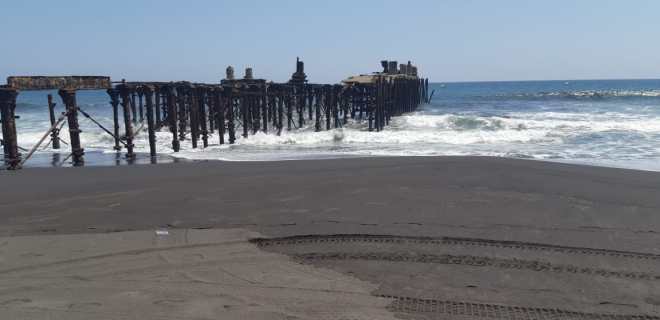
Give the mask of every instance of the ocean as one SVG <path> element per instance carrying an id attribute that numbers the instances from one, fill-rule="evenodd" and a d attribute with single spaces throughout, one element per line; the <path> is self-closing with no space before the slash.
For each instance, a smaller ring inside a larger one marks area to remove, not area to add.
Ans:
<path id="1" fill-rule="evenodd" d="M 186 160 L 260 161 L 380 156 L 445 156 L 468 155 L 506 157 L 660 171 L 660 80 L 582 80 L 574 81 L 478 82 L 430 84 L 430 90 L 435 90 L 432 101 L 420 107 L 416 112 L 397 117 L 381 132 L 367 132 L 366 124 L 350 123 L 343 128 L 314 133 L 313 122 L 298 130 L 283 132 L 281 136 L 259 133 L 246 138 L 239 137 L 235 145 L 219 145 L 217 135 L 209 137 L 211 145 L 205 149 L 192 149 L 189 141 L 183 141 L 181 151 L 175 154 L 170 147 L 171 135 L 165 128 L 157 134 L 158 150 L 162 157 Z M 49 127 L 46 94 L 51 93 L 56 99 L 58 111 L 62 111 L 62 102 L 55 91 L 27 91 L 20 94 L 17 103 L 17 125 L 19 146 L 30 149 Z M 99 154 L 114 155 L 112 138 L 81 114 L 82 144 L 88 154 L 98 154 L 87 158 L 87 165 L 109 164 Z M 77 98 L 79 106 L 108 128 L 112 128 L 112 111 L 106 91 L 79 91 Z M 44 161 L 45 157 L 51 157 L 54 151 L 48 146 L 39 150 L 35 161 L 28 162 L 27 166 L 51 165 L 51 161 Z M 148 153 L 148 146 L 145 129 L 135 140 L 136 151 Z M 64 160 L 69 150 L 63 144 L 57 159 Z M 66 126 L 61 135 L 63 139 L 68 140 Z"/>

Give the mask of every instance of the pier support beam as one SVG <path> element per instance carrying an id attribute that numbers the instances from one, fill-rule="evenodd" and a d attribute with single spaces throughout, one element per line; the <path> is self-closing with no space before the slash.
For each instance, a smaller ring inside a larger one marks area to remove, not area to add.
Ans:
<path id="1" fill-rule="evenodd" d="M 125 135 L 127 152 L 126 157 L 130 159 L 134 159 L 135 155 L 133 151 L 134 146 L 133 143 L 133 132 L 131 115 L 132 113 L 131 102 L 131 94 L 129 88 L 123 85 L 119 88 L 121 99 L 122 99 L 121 103 L 123 111 L 124 120 L 125 128 Z"/>
<path id="2" fill-rule="evenodd" d="M 56 120 L 55 113 L 54 109 L 56 105 L 57 104 L 53 102 L 53 98 L 51 94 L 48 94 L 47 99 L 48 103 L 49 115 L 51 126 L 55 125 Z M 60 149 L 60 147 L 59 128 L 55 127 L 51 132 L 51 144 L 53 149 Z"/>
<path id="3" fill-rule="evenodd" d="M 169 86 L 166 88 L 167 112 L 167 116 L 169 128 L 172 135 L 172 148 L 174 152 L 178 152 L 180 149 L 180 143 L 178 137 L 177 115 L 176 106 L 176 102 L 175 89 Z"/>
<path id="4" fill-rule="evenodd" d="M 137 88 L 138 101 L 139 109 L 139 122 L 142 123 L 144 122 L 144 108 L 143 97 L 144 93 L 143 91 L 144 87 L 142 86 L 141 86 Z"/>
<path id="5" fill-rule="evenodd" d="M 219 144 L 225 144 L 224 138 L 225 130 L 225 102 L 222 96 L 222 91 L 220 88 L 216 88 L 213 92 L 213 96 L 215 107 L 216 116 L 217 116 L 216 122 L 218 129 L 219 140 Z"/>
<path id="6" fill-rule="evenodd" d="M 70 142 L 73 165 L 76 166 L 80 166 L 84 165 L 84 150 L 81 146 L 80 137 L 80 131 L 78 120 L 78 114 L 76 98 L 76 89 L 65 88 L 67 89 L 60 89 L 59 94 L 63 101 L 66 107 L 67 119 L 70 136 Z"/>
<path id="7" fill-rule="evenodd" d="M 119 112 L 118 108 L 119 104 L 119 89 L 108 89 L 107 92 L 110 97 L 111 101 L 110 102 L 112 106 L 113 110 L 113 118 L 114 140 L 114 150 L 118 151 L 121 150 L 120 141 L 120 136 L 119 129 L 120 131 L 119 118 Z"/>
<path id="8" fill-rule="evenodd" d="M 157 129 L 161 127 L 162 126 L 161 113 L 161 96 L 160 87 L 158 86 L 154 86 L 154 101 L 155 121 L 155 125 Z"/>
<path id="9" fill-rule="evenodd" d="M 0 88 L 0 115 L 2 122 L 3 141 L 2 141 L 4 153 L 4 162 L 7 169 L 11 170 L 20 169 L 20 154 L 18 151 L 17 135 L 15 121 L 15 116 L 16 98 L 19 92 L 17 90 L 10 88 Z"/>
<path id="10" fill-rule="evenodd" d="M 130 104 L 132 113 L 132 118 L 134 123 L 137 124 L 137 118 L 138 120 L 137 111 L 136 97 L 136 93 L 133 88 L 133 90 L 130 90 L 131 92 Z"/>
<path id="11" fill-rule="evenodd" d="M 227 112 L 228 122 L 227 126 L 228 132 L 229 143 L 234 145 L 235 139 L 236 132 L 235 134 L 235 115 L 234 110 L 236 109 L 236 105 L 237 101 L 234 97 L 233 90 L 232 88 L 226 88 L 227 96 L 227 104 L 226 104 L 228 108 Z"/>
<path id="12" fill-rule="evenodd" d="M 143 86 L 141 91 L 145 99 L 147 120 L 148 136 L 150 151 L 150 155 L 153 161 L 156 156 L 156 139 L 155 134 L 154 111 L 153 99 L 154 89 L 152 86 Z"/>

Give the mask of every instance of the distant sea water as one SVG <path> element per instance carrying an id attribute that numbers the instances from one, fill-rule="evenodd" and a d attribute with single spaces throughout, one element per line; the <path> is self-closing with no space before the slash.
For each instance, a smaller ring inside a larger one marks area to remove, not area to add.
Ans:
<path id="1" fill-rule="evenodd" d="M 235 161 L 255 160 L 259 161 L 332 158 L 363 156 L 402 156 L 475 155 L 530 159 L 660 171 L 660 80 L 594 80 L 590 81 L 540 81 L 506 82 L 436 83 L 430 85 L 430 89 L 435 91 L 432 101 L 415 112 L 394 118 L 383 132 L 367 132 L 366 124 L 350 123 L 343 128 L 314 133 L 313 123 L 295 131 L 283 132 L 281 136 L 259 133 L 246 139 L 239 137 L 235 145 L 218 145 L 218 136 L 210 136 L 211 145 L 205 149 L 192 149 L 189 141 L 182 141 L 182 151 L 173 153 L 170 145 L 171 135 L 165 128 L 157 134 L 158 150 L 161 154 L 186 159 L 211 159 Z M 26 148 L 32 146 L 49 126 L 46 98 L 47 93 L 53 94 L 61 112 L 62 104 L 55 91 L 21 92 L 17 105 L 19 145 Z M 78 104 L 108 128 L 112 128 L 112 115 L 107 94 L 103 91 L 79 91 Z M 81 115 L 82 143 L 87 152 L 93 151 L 112 153 L 113 139 Z M 137 138 L 135 143 L 137 152 L 149 152 L 145 129 Z M 38 153 L 49 154 L 54 151 L 48 147 Z M 69 153 L 66 145 L 60 152 L 64 156 Z M 61 136 L 68 141 L 68 132 L 64 129 Z"/>

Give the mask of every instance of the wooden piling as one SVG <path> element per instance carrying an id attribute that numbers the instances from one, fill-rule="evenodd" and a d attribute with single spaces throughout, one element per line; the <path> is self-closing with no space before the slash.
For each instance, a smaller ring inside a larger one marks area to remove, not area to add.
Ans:
<path id="1" fill-rule="evenodd" d="M 48 94 L 47 99 L 48 105 L 49 115 L 51 126 L 55 124 L 56 120 L 55 114 L 55 110 L 56 103 L 53 102 L 53 99 L 52 94 Z M 60 147 L 59 128 L 55 127 L 51 132 L 51 144 L 53 149 L 60 149 Z"/>
<path id="2" fill-rule="evenodd" d="M 153 99 L 154 89 L 151 85 L 142 86 L 141 92 L 144 97 L 146 106 L 147 125 L 148 133 L 148 137 L 150 152 L 150 156 L 155 159 L 156 155 L 156 143 L 154 115 L 154 110 Z"/>
<path id="3" fill-rule="evenodd" d="M 66 108 L 67 118 L 70 136 L 70 142 L 73 165 L 76 166 L 80 166 L 84 165 L 84 149 L 81 147 L 80 136 L 81 131 L 79 127 L 78 118 L 78 114 L 76 98 L 76 89 L 65 88 L 59 90 L 59 94 L 63 101 Z"/>
<path id="4" fill-rule="evenodd" d="M 240 100 L 241 115 L 243 130 L 243 137 L 246 138 L 248 137 L 248 129 L 249 131 L 248 124 L 249 126 L 248 118 L 249 106 L 250 108 L 249 101 L 249 97 L 245 95 L 242 95 L 239 100 Z"/>
<path id="5" fill-rule="evenodd" d="M 214 93 L 215 107 L 216 114 L 217 118 L 216 122 L 217 124 L 219 139 L 219 144 L 224 144 L 225 124 L 225 102 L 222 95 L 222 88 L 215 88 L 213 92 Z"/>
<path id="6" fill-rule="evenodd" d="M 155 126 L 158 130 L 162 125 L 161 114 L 161 97 L 160 86 L 156 85 L 154 87 L 154 102 L 155 122 Z"/>
<path id="7" fill-rule="evenodd" d="M 137 114 L 136 93 L 134 90 L 135 89 L 128 89 L 131 91 L 130 94 L 130 103 L 132 115 L 132 117 L 134 124 L 137 124 L 138 115 Z"/>
<path id="8" fill-rule="evenodd" d="M 227 126 L 229 142 L 230 144 L 234 144 L 235 140 L 235 109 L 238 102 L 234 95 L 233 88 L 229 87 L 230 88 L 224 88 L 224 92 L 226 92 L 227 96 L 227 109 L 228 107 L 227 114 L 228 122 Z"/>
<path id="9" fill-rule="evenodd" d="M 131 117 L 133 108 L 131 107 L 132 103 L 131 94 L 130 90 L 124 83 L 118 87 L 119 89 L 121 100 L 121 104 L 123 112 L 125 130 L 126 150 L 127 148 L 126 158 L 131 159 L 135 157 L 134 151 L 133 136 L 133 131 L 132 124 L 133 122 Z"/>
<path id="10" fill-rule="evenodd" d="M 286 109 L 287 117 L 287 131 L 290 131 L 292 127 L 293 121 L 293 113 L 291 99 L 292 101 L 291 96 L 287 90 L 283 97 Z"/>
<path id="11" fill-rule="evenodd" d="M 17 135 L 15 121 L 15 116 L 16 98 L 18 95 L 18 90 L 10 88 L 0 88 L 0 115 L 2 123 L 2 128 L 3 138 L 2 142 L 4 154 L 4 159 L 5 167 L 10 170 L 20 169 L 20 165 L 21 161 L 18 149 Z"/>
<path id="12" fill-rule="evenodd" d="M 264 84 L 261 89 L 260 103 L 261 109 L 262 120 L 263 124 L 262 129 L 264 133 L 268 133 L 268 120 L 269 116 L 268 109 L 268 101 L 267 88 Z"/>
<path id="13" fill-rule="evenodd" d="M 200 135 L 199 128 L 199 102 L 197 89 L 193 87 L 189 87 L 188 89 L 190 101 L 189 110 L 191 140 L 192 148 L 197 148 L 199 136 Z"/>
<path id="14" fill-rule="evenodd" d="M 208 131 L 206 111 L 206 98 L 207 94 L 206 92 L 206 88 L 202 87 L 197 87 L 198 111 L 198 118 L 199 126 L 201 131 L 202 143 L 204 148 L 208 147 Z"/>
<path id="15" fill-rule="evenodd" d="M 137 91 L 138 98 L 139 112 L 139 122 L 142 123 L 144 122 L 144 105 L 143 101 L 144 91 L 143 93 L 144 88 L 143 86 L 139 86 L 136 91 Z"/>
<path id="16" fill-rule="evenodd" d="M 187 109 L 186 88 L 182 86 L 178 86 L 176 90 L 177 90 L 177 107 L 179 130 L 179 140 L 181 141 L 185 140 L 186 131 L 188 118 L 187 115 Z"/>
<path id="17" fill-rule="evenodd" d="M 322 89 L 318 88 L 315 93 L 316 93 L 315 98 L 315 106 L 314 104 L 315 110 L 315 131 L 317 132 L 321 131 L 321 105 Z"/>
<path id="18" fill-rule="evenodd" d="M 167 98 L 167 116 L 169 128 L 172 135 L 172 148 L 174 152 L 179 152 L 180 148 L 180 143 L 178 137 L 178 124 L 177 122 L 178 116 L 176 108 L 176 103 L 175 88 L 171 86 L 168 86 L 165 93 Z"/>
<path id="19" fill-rule="evenodd" d="M 119 112 L 118 108 L 119 104 L 119 89 L 112 88 L 107 90 L 107 92 L 110 97 L 111 101 L 110 101 L 113 111 L 113 118 L 114 140 L 114 145 L 113 149 L 117 151 L 121 150 L 120 141 L 120 136 L 119 129 L 120 131 L 119 118 Z"/>

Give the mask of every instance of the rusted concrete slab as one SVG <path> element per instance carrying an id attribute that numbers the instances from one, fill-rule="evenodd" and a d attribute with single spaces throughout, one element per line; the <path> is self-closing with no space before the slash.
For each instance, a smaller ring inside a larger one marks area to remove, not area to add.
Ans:
<path id="1" fill-rule="evenodd" d="M 7 83 L 9 87 L 21 90 L 36 90 L 59 89 L 65 88 L 72 89 L 108 89 L 112 87 L 110 77 L 104 76 L 12 76 L 7 78 Z"/>

